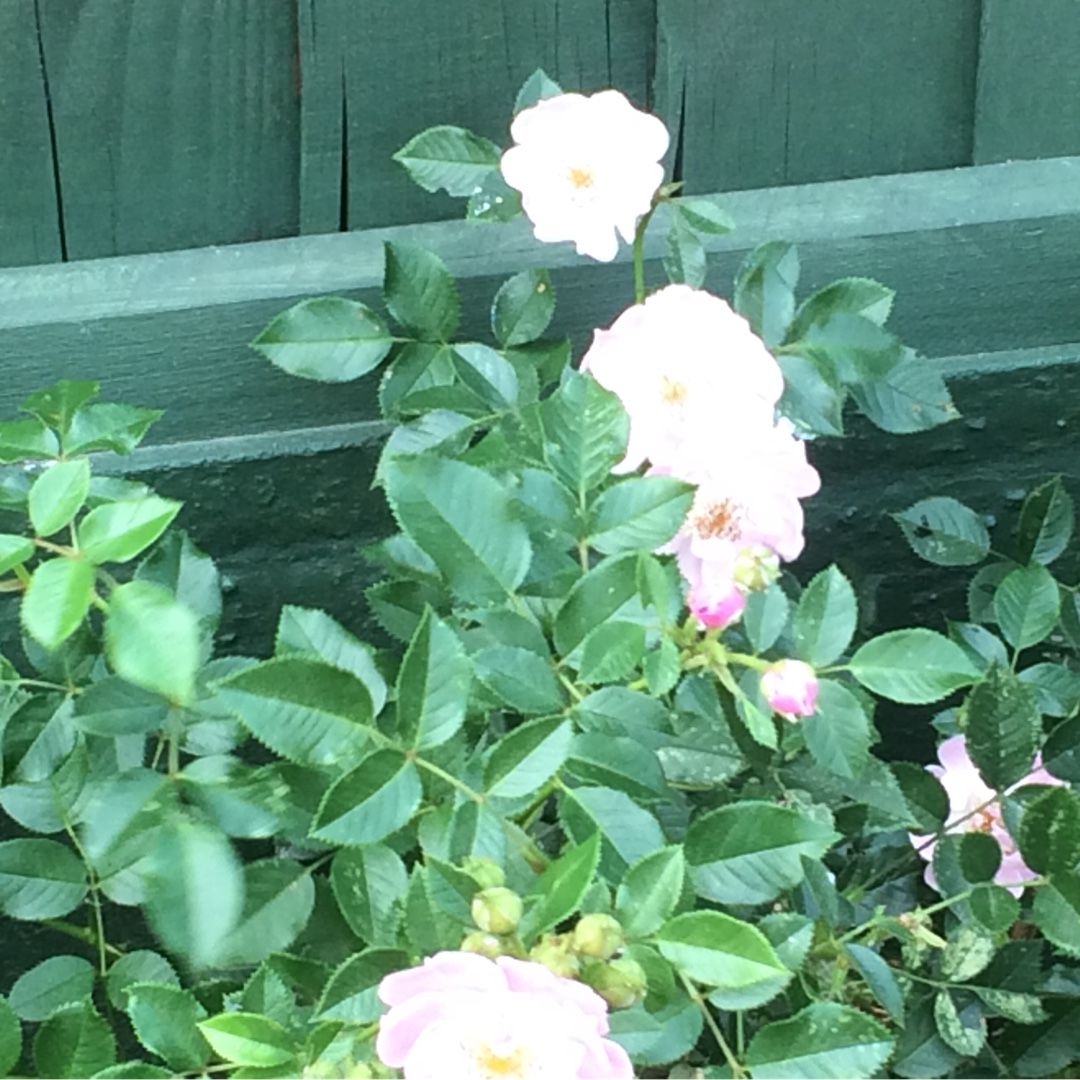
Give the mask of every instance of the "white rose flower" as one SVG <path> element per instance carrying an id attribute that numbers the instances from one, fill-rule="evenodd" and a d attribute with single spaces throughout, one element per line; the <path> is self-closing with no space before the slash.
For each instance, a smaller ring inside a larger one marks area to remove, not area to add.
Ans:
<path id="1" fill-rule="evenodd" d="M 647 213 L 664 174 L 660 161 L 670 144 L 667 129 L 659 118 L 636 109 L 619 91 L 605 90 L 590 96 L 571 93 L 545 99 L 518 114 L 510 129 L 515 144 L 502 156 L 502 175 L 509 185 L 521 192 L 523 209 L 533 224 L 536 238 L 545 242 L 573 241 L 578 252 L 603 262 L 614 260 L 618 249 L 617 230 L 627 242 L 632 242 L 639 217 Z"/>

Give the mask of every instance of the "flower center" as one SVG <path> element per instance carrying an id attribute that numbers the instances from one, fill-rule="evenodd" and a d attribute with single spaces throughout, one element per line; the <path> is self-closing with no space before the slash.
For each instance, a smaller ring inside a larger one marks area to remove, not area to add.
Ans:
<path id="1" fill-rule="evenodd" d="M 692 512 L 690 525 L 700 538 L 705 539 L 725 538 L 734 540 L 739 534 L 739 507 L 730 499 L 710 501 L 697 511 Z"/>
<path id="2" fill-rule="evenodd" d="M 523 1046 L 494 1048 L 485 1043 L 476 1048 L 475 1055 L 478 1080 L 520 1080 L 525 1077 L 532 1057 L 527 1048 Z"/>
<path id="3" fill-rule="evenodd" d="M 572 167 L 568 169 L 568 178 L 572 186 L 578 190 L 592 187 L 594 183 L 594 176 L 593 171 L 589 166 Z"/>
<path id="4" fill-rule="evenodd" d="M 682 404 L 688 396 L 688 386 L 683 382 L 664 375 L 661 380 L 661 397 L 667 404 Z"/>

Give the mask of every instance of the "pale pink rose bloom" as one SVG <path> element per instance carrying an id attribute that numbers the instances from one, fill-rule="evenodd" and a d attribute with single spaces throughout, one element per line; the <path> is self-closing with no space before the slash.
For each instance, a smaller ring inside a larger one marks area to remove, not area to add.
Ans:
<path id="1" fill-rule="evenodd" d="M 789 721 L 812 715 L 816 710 L 819 686 L 815 671 L 808 663 L 794 659 L 784 659 L 771 666 L 761 675 L 760 684 L 762 693 L 771 708 Z"/>
<path id="2" fill-rule="evenodd" d="M 660 161 L 670 144 L 667 129 L 658 117 L 639 111 L 619 91 L 607 90 L 588 96 L 572 93 L 545 99 L 519 113 L 509 129 L 515 144 L 502 156 L 501 169 L 507 184 L 521 192 L 523 209 L 533 225 L 536 238 L 545 242 L 573 241 L 579 253 L 607 263 L 615 258 L 618 248 L 617 230 L 627 242 L 632 242 L 639 217 L 648 212 L 665 173 Z"/>
<path id="3" fill-rule="evenodd" d="M 1002 862 L 993 880 L 996 884 L 1004 886 L 1015 896 L 1019 897 L 1023 890 L 1023 883 L 1038 876 L 1024 862 L 1016 844 L 1003 823 L 1000 801 L 996 792 L 985 783 L 968 754 L 964 735 L 956 735 L 947 739 L 939 746 L 937 754 L 940 765 L 926 765 L 927 770 L 937 777 L 944 787 L 949 799 L 949 812 L 944 831 L 953 834 L 975 831 L 988 832 L 998 843 L 1002 852 Z M 909 838 L 927 864 L 923 879 L 937 891 L 938 885 L 932 862 L 936 845 L 931 834 L 923 835 L 909 834 Z M 1063 782 L 1042 769 L 1040 758 L 1036 755 L 1031 773 L 1005 792 L 1009 795 L 1023 785 L 1036 784 L 1060 786 Z"/>
<path id="4" fill-rule="evenodd" d="M 632 1064 L 622 1047 L 604 1036 L 608 1033 L 607 1006 L 601 997 L 582 983 L 557 976 L 540 964 L 503 957 L 493 960 L 472 953 L 440 952 L 417 967 L 385 976 L 379 987 L 379 997 L 390 1009 L 381 1019 L 375 1050 L 384 1064 L 401 1070 L 405 1080 L 435 1080 L 498 1077 L 502 1080 L 538 1080 L 557 1077 L 569 1080 L 625 1080 L 633 1077 Z"/>
<path id="5" fill-rule="evenodd" d="M 630 418 L 630 437 L 625 457 L 613 471 L 632 472 L 648 461 L 655 467 L 669 469 L 687 439 L 697 442 L 707 459 L 734 452 L 742 432 L 772 427 L 776 405 L 785 389 L 782 373 L 776 361 L 743 317 L 734 312 L 723 299 L 681 283 L 660 290 L 622 312 L 608 329 L 598 329 L 580 367 L 619 397 Z"/>

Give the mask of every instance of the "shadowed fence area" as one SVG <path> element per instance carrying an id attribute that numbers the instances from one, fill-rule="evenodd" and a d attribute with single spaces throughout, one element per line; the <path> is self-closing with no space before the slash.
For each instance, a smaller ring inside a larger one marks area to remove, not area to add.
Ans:
<path id="1" fill-rule="evenodd" d="M 509 100 L 528 72 L 541 65 L 568 90 L 615 85 L 664 117 L 673 133 L 672 165 L 690 192 L 727 191 L 1080 153 L 1080 18 L 1073 0 L 909 0 L 892 6 L 875 0 L 167 0 L 0 0 L 0 266 L 50 263 L 428 221 L 457 215 L 458 207 L 413 188 L 389 156 L 415 132 L 433 123 L 459 123 L 503 142 Z"/>

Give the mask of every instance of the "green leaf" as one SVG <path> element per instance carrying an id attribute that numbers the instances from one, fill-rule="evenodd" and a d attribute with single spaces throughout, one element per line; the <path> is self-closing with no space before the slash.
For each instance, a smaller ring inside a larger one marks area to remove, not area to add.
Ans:
<path id="1" fill-rule="evenodd" d="M 356 845 L 376 842 L 407 824 L 419 806 L 422 798 L 422 789 L 416 766 L 399 751 L 392 749 L 376 750 L 330 787 L 321 803 L 312 825 L 311 837 L 333 844 Z"/>
<path id="2" fill-rule="evenodd" d="M 0 842 L 0 910 L 11 918 L 27 920 L 42 920 L 64 916 L 80 905 L 86 896 L 88 887 L 85 868 L 80 860 L 64 845 L 48 839 L 22 838 Z"/>
<path id="3" fill-rule="evenodd" d="M 703 287 L 707 271 L 707 261 L 703 245 L 696 232 L 684 216 L 675 212 L 671 218 L 669 229 L 667 233 L 667 251 L 663 260 L 665 272 L 672 283 L 685 283 L 695 288 Z"/>
<path id="4" fill-rule="evenodd" d="M 354 380 L 374 369 L 390 351 L 394 340 L 380 316 L 364 304 L 338 297 L 319 297 L 302 301 L 276 316 L 251 344 L 254 349 L 288 374 L 317 381 L 335 383 Z"/>
<path id="5" fill-rule="evenodd" d="M 79 547 L 85 558 L 95 565 L 107 562 L 126 562 L 138 555 L 157 540 L 174 519 L 181 508 L 183 503 L 151 495 L 141 498 L 107 503 L 90 511 L 80 524 L 78 530 Z"/>
<path id="6" fill-rule="evenodd" d="M 682 847 L 676 846 L 657 850 L 643 857 L 628 868 L 618 888 L 616 896 L 616 914 L 629 938 L 644 938 L 656 932 L 673 914 L 683 894 L 686 874 L 686 861 Z"/>
<path id="7" fill-rule="evenodd" d="M 733 305 L 736 311 L 743 315 L 768 346 L 773 347 L 783 341 L 795 310 L 794 289 L 799 277 L 799 259 L 794 246 L 782 241 L 772 241 L 760 245 L 747 255 L 736 275 Z"/>
<path id="8" fill-rule="evenodd" d="M 963 709 L 962 718 L 968 753 L 989 786 L 1002 791 L 1030 772 L 1041 734 L 1041 719 L 1034 690 L 1006 668 L 994 666 L 969 694 Z"/>
<path id="9" fill-rule="evenodd" d="M 529 905 L 519 931 L 523 939 L 528 940 L 548 931 L 579 910 L 584 896 L 593 882 L 598 865 L 601 847 L 601 835 L 597 830 L 582 842 L 571 844 L 559 858 L 550 863 L 531 886 L 526 898 Z"/>
<path id="10" fill-rule="evenodd" d="M 1080 797 L 1067 787 L 1054 787 L 1046 790 L 1026 805 L 1021 822 L 1018 839 L 1024 862 L 1037 873 L 1048 874 L 1074 870 L 1080 862 Z"/>
<path id="11" fill-rule="evenodd" d="M 846 393 L 827 362 L 816 356 L 804 356 L 794 352 L 785 352 L 776 357 L 784 377 L 785 390 L 777 408 L 803 435 L 844 435 L 843 410 Z"/>
<path id="12" fill-rule="evenodd" d="M 890 700 L 906 704 L 927 704 L 939 700 L 955 690 L 978 680 L 979 672 L 964 651 L 956 644 L 940 634 L 925 628 L 891 631 L 868 641 L 857 650 L 850 663 L 850 670 L 857 680 L 868 689 Z"/>
<path id="13" fill-rule="evenodd" d="M 315 905 L 315 890 L 309 867 L 288 858 L 271 858 L 249 863 L 243 868 L 243 886 L 244 900 L 239 922 L 223 945 L 225 963 L 232 966 L 258 965 L 272 953 L 279 953 L 289 948 L 307 924 Z"/>
<path id="14" fill-rule="evenodd" d="M 94 989 L 95 973 L 93 967 L 83 958 L 67 955 L 49 957 L 23 973 L 12 985 L 8 999 L 11 1009 L 25 1022 L 42 1022 L 57 1009 L 90 998 Z"/>
<path id="15" fill-rule="evenodd" d="M 589 633 L 605 624 L 637 591 L 637 561 L 631 554 L 607 558 L 595 566 L 573 585 L 557 614 L 554 629 L 554 642 L 557 650 L 565 656 L 573 652 Z"/>
<path id="16" fill-rule="evenodd" d="M 580 499 L 601 483 L 624 455 L 629 435 L 629 420 L 617 396 L 601 386 L 588 374 L 575 372 L 541 405 L 541 414 L 546 440 L 545 453 L 556 476 Z"/>
<path id="17" fill-rule="evenodd" d="M 195 697 L 195 679 L 201 660 L 200 632 L 196 615 L 165 588 L 143 581 L 131 581 L 111 591 L 105 625 L 105 651 L 113 670 L 124 679 L 147 690 L 160 694 L 177 705 L 188 705 Z"/>
<path id="18" fill-rule="evenodd" d="M 529 649 L 507 645 L 485 648 L 477 651 L 472 658 L 477 677 L 502 701 L 523 714 L 550 714 L 560 712 L 564 704 L 559 684 L 549 662 Z"/>
<path id="19" fill-rule="evenodd" d="M 584 732 L 574 736 L 567 765 L 568 770 L 576 777 L 590 784 L 609 787 L 626 792 L 637 799 L 648 800 L 667 794 L 667 786 L 662 768 L 655 751 L 633 739 L 592 732 Z"/>
<path id="20" fill-rule="evenodd" d="M 556 299 L 549 273 L 542 269 L 527 269 L 513 276 L 501 286 L 495 296 L 491 313 L 491 323 L 494 336 L 504 348 L 525 344 L 539 339 L 547 328 L 554 313 Z"/>
<path id="21" fill-rule="evenodd" d="M 1045 715 L 1057 717 L 1072 716 L 1080 706 L 1080 672 L 1059 663 L 1047 662 L 1033 665 L 1019 673 L 1020 680 L 1032 686 L 1035 690 L 1040 711 Z M 1001 656 L 998 662 L 1008 664 L 1007 656 Z"/>
<path id="22" fill-rule="evenodd" d="M 685 197 L 671 200 L 670 204 L 674 214 L 684 219 L 689 226 L 701 233 L 712 235 L 723 235 L 735 229 L 734 219 L 713 199 L 701 197 Z"/>
<path id="23" fill-rule="evenodd" d="M 848 646 L 855 631 L 857 620 L 857 607 L 854 592 L 849 582 L 837 567 L 831 566 L 816 575 L 801 595 L 793 620 L 796 655 L 817 668 L 834 662 Z"/>
<path id="24" fill-rule="evenodd" d="M 86 380 L 68 380 L 64 379 L 33 393 L 20 403 L 20 411 L 30 413 L 46 424 L 63 434 L 67 431 L 74 415 L 98 395 L 100 387 L 96 381 Z"/>
<path id="25" fill-rule="evenodd" d="M 976 888 L 968 901 L 972 912 L 978 922 L 993 933 L 1008 930 L 1020 915 L 1020 902 L 1001 886 L 985 884 Z"/>
<path id="26" fill-rule="evenodd" d="M 903 347 L 898 339 L 871 320 L 851 312 L 836 311 L 823 322 L 812 323 L 801 340 L 794 347 L 810 353 L 826 363 L 842 384 L 856 386 L 874 382 L 886 377 L 902 358 Z"/>
<path id="27" fill-rule="evenodd" d="M 454 369 L 461 384 L 474 394 L 486 409 L 498 411 L 513 405 L 518 401 L 521 388 L 515 368 L 503 355 L 486 345 L 475 343 L 464 343 L 455 346 L 452 356 Z"/>
<path id="28" fill-rule="evenodd" d="M 8 534 L 0 534 L 0 575 L 26 562 L 33 556 L 35 549 L 33 542 L 27 538 L 21 536 Z"/>
<path id="29" fill-rule="evenodd" d="M 90 479 L 90 465 L 88 460 L 82 459 L 59 462 L 46 469 L 34 482 L 30 489 L 28 505 L 31 522 L 37 535 L 41 537 L 51 536 L 69 524 L 82 506 L 88 494 Z"/>
<path id="30" fill-rule="evenodd" d="M 174 1072 L 199 1071 L 205 1066 L 210 1055 L 210 1047 L 198 1028 L 198 1022 L 206 1018 L 208 1014 L 191 991 L 158 983 L 145 982 L 134 984 L 127 989 L 126 1010 L 137 1038 L 144 1047 L 164 1060 Z"/>
<path id="31" fill-rule="evenodd" d="M 908 762 L 893 762 L 890 766 L 911 812 L 911 823 L 921 832 L 936 833 L 944 824 L 949 814 L 949 798 L 939 779 L 923 768 Z"/>
<path id="32" fill-rule="evenodd" d="M 661 954 L 675 966 L 676 970 L 696 982 L 729 991 L 745 990 L 781 975 L 789 974 L 765 936 L 755 927 L 725 914 L 710 910 L 680 914 L 664 924 L 655 934 L 654 941 Z"/>
<path id="33" fill-rule="evenodd" d="M 513 500 L 492 476 L 478 468 L 456 461 L 431 457 L 395 459 L 387 466 L 385 481 L 387 496 L 400 527 L 435 561 L 457 595 L 465 602 L 483 605 L 503 599 L 519 586 L 527 573 L 532 553 L 527 531 L 515 513 Z"/>
<path id="34" fill-rule="evenodd" d="M 222 960 L 225 941 L 239 918 L 243 901 L 243 885 L 240 865 L 227 839 L 215 828 L 180 820 L 161 830 L 151 854 L 146 875 L 146 905 L 151 925 L 165 946 L 197 968 L 210 966 Z M 213 889 L 206 888 L 207 882 L 213 882 Z"/>
<path id="35" fill-rule="evenodd" d="M 296 764 L 319 766 L 342 766 L 355 764 L 368 744 L 367 731 L 373 719 L 372 697 L 365 684 L 351 673 L 306 656 L 285 656 L 234 672 L 217 684 L 219 700 L 233 711 L 259 741 Z"/>
<path id="36" fill-rule="evenodd" d="M 275 642 L 275 656 L 284 656 L 297 652 L 320 658 L 327 663 L 350 672 L 364 683 L 372 699 L 372 712 L 377 715 L 383 708 L 387 695 L 386 683 L 376 664 L 371 647 L 362 642 L 326 613 L 320 610 L 287 605 L 281 609 Z"/>
<path id="37" fill-rule="evenodd" d="M 341 913 L 355 934 L 370 945 L 395 945 L 400 914 L 399 902 L 408 887 L 408 876 L 401 858 L 391 849 L 383 845 L 370 845 L 359 849 L 342 849 L 334 856 L 330 876 L 333 892 Z"/>
<path id="38" fill-rule="evenodd" d="M 405 167 L 414 181 L 426 191 L 435 192 L 442 189 L 452 196 L 461 197 L 474 195 L 487 174 L 499 167 L 500 149 L 494 143 L 465 129 L 449 125 L 438 125 L 419 133 L 391 156 Z"/>
<path id="39" fill-rule="evenodd" d="M 267 1017 L 250 1013 L 231 1012 L 220 1014 L 199 1023 L 198 1027 L 217 1055 L 227 1061 L 238 1065 L 260 1068 L 284 1065 L 292 1062 L 299 1048 L 290 1034 L 277 1022 Z"/>
<path id="40" fill-rule="evenodd" d="M 611 620 L 600 625 L 590 632 L 583 643 L 580 663 L 579 680 L 587 685 L 619 681 L 636 669 L 643 659 L 646 640 L 645 627 L 639 623 L 616 620 Z"/>
<path id="41" fill-rule="evenodd" d="M 0 464 L 27 459 L 42 459 L 55 457 L 60 449 L 55 434 L 37 419 L 21 419 L 14 421 L 0 422 Z"/>
<path id="42" fill-rule="evenodd" d="M 986 1040 L 986 1031 L 981 1012 L 975 1004 L 970 1005 L 961 1012 L 958 1008 L 952 994 L 947 990 L 942 989 L 935 996 L 934 1011 L 936 1026 L 943 1041 L 954 1050 L 966 1056 L 974 1056 L 980 1051 Z"/>
<path id="43" fill-rule="evenodd" d="M 115 1039 L 107 1021 L 95 1011 L 92 1004 L 87 1001 L 68 1006 L 56 1012 L 40 1026 L 34 1039 L 33 1048 L 34 1064 L 40 1077 L 78 1078 L 91 1076 L 113 1064 L 116 1059 Z"/>
<path id="44" fill-rule="evenodd" d="M 666 841 L 656 818 L 624 792 L 598 787 L 580 787 L 564 792 L 559 804 L 559 815 L 565 831 L 573 843 L 582 844 L 597 830 L 601 833 L 600 873 L 608 881 L 618 883 L 627 867 L 647 854 L 665 845 Z"/>
<path id="45" fill-rule="evenodd" d="M 1054 776 L 1070 783 L 1080 783 L 1080 717 L 1075 717 L 1054 728 L 1043 748 L 1044 767 Z"/>
<path id="46" fill-rule="evenodd" d="M 790 613 L 790 604 L 786 595 L 777 583 L 766 589 L 752 591 L 748 597 L 742 620 L 743 627 L 755 651 L 759 653 L 766 651 L 774 645 L 787 624 Z"/>
<path id="47" fill-rule="evenodd" d="M 819 860 L 839 837 L 829 826 L 805 816 L 796 809 L 760 802 L 744 801 L 707 812 L 692 823 L 684 839 L 686 857 L 696 890 L 702 897 L 726 904 L 752 904 L 769 902 L 785 889 L 793 888 L 804 879 L 801 857 Z"/>
<path id="48" fill-rule="evenodd" d="M 1027 648 L 1044 640 L 1056 626 L 1060 609 L 1058 587 L 1053 577 L 1045 567 L 1038 563 L 1012 570 L 994 592 L 993 607 L 994 617 L 1007 641 L 1016 649 Z"/>
<path id="49" fill-rule="evenodd" d="M 921 500 L 899 514 L 893 515 L 916 554 L 930 563 L 943 566 L 959 566 L 976 564 L 986 557 L 990 548 L 990 536 L 980 516 L 963 504 L 952 498 L 938 497 Z"/>
<path id="50" fill-rule="evenodd" d="M 963 648 L 978 667 L 985 670 L 995 663 L 1005 666 L 1009 665 L 1008 652 L 1004 643 L 984 626 L 976 623 L 948 621 L 948 636 Z"/>
<path id="51" fill-rule="evenodd" d="M 573 725 L 561 717 L 532 720 L 522 724 L 496 743 L 484 766 L 484 788 L 490 797 L 512 798 L 529 795 L 539 790 L 564 763 L 568 755 L 573 735 Z"/>
<path id="52" fill-rule="evenodd" d="M 489 223 L 507 223 L 522 213 L 521 197 L 519 192 L 509 187 L 499 171 L 491 171 L 482 181 L 478 191 L 469 198 L 465 215 L 467 220 Z"/>
<path id="53" fill-rule="evenodd" d="M 1073 872 L 1062 872 L 1054 875 L 1050 883 L 1037 890 L 1033 906 L 1033 918 L 1036 925 L 1050 942 L 1069 956 L 1080 957 L 1080 874 Z"/>
<path id="54" fill-rule="evenodd" d="M 858 697 L 843 685 L 823 678 L 819 683 L 819 695 L 815 712 L 803 720 L 800 726 L 808 749 L 820 766 L 839 776 L 852 780 L 860 774 L 868 761 L 871 744 L 875 741 L 873 729 Z"/>
<path id="55" fill-rule="evenodd" d="M 678 646 L 669 638 L 662 638 L 657 648 L 646 654 L 642 663 L 643 671 L 650 694 L 658 697 L 667 693 L 675 687 L 681 674 L 681 664 Z"/>
<path id="56" fill-rule="evenodd" d="M 383 287 L 383 299 L 390 313 L 399 324 L 423 340 L 448 341 L 457 329 L 460 313 L 460 305 L 456 284 L 445 263 L 433 253 L 418 245 L 386 242 L 385 247 L 385 273 Z"/>
<path id="57" fill-rule="evenodd" d="M 69 638 L 82 623 L 89 608 L 94 586 L 94 569 L 89 563 L 78 559 L 59 557 L 40 564 L 34 571 L 21 605 L 20 613 L 23 626 L 27 633 L 47 650 L 55 650 Z"/>
<path id="58" fill-rule="evenodd" d="M 74 415 L 69 430 L 63 440 L 64 453 L 69 456 L 97 451 L 111 451 L 121 455 L 130 453 L 141 441 L 152 424 L 165 415 L 162 411 L 109 402 L 93 404 L 81 409 Z"/>
<path id="59" fill-rule="evenodd" d="M 880 326 L 884 325 L 890 314 L 895 294 L 893 290 L 871 279 L 852 277 L 833 282 L 815 292 L 799 306 L 789 332 L 789 340 L 796 341 L 803 338 L 812 325 L 827 322 L 837 311 L 861 316 Z"/>
<path id="60" fill-rule="evenodd" d="M 1028 495 L 1022 507 L 1018 532 L 1018 560 L 1022 563 L 1036 562 L 1045 565 L 1051 563 L 1065 551 L 1071 538 L 1075 522 L 1074 503 L 1059 477 L 1055 477 L 1038 487 Z"/>
<path id="61" fill-rule="evenodd" d="M 110 1004 L 116 1009 L 122 1011 L 125 1007 L 128 988 L 139 982 L 179 987 L 180 981 L 175 969 L 163 955 L 148 949 L 138 949 L 122 955 L 110 966 L 106 980 L 107 993 Z"/>
<path id="62" fill-rule="evenodd" d="M 400 950 L 375 948 L 365 950 L 345 960 L 332 974 L 316 1006 L 315 1015 L 319 1020 L 339 1020 L 348 1024 L 370 1024 L 377 1020 L 385 1009 L 377 994 L 378 985 L 387 974 L 409 967 L 409 956 Z"/>
<path id="63" fill-rule="evenodd" d="M 818 1002 L 808 1006 L 791 1018 L 767 1024 L 756 1032 L 747 1050 L 747 1065 L 754 1080 L 842 1080 L 852 1077 L 876 1075 L 891 1054 L 894 1042 L 886 1028 L 861 1011 L 834 1003 Z"/>
<path id="64" fill-rule="evenodd" d="M 544 99 L 560 96 L 563 92 L 558 83 L 551 79 L 543 69 L 537 68 L 523 83 L 516 97 L 513 110 L 514 115 Z"/>
<path id="65" fill-rule="evenodd" d="M 893 969 L 877 952 L 866 946 L 854 943 L 844 944 L 844 950 L 856 969 L 862 977 L 878 1002 L 882 1005 L 893 1020 L 902 1026 L 904 1022 L 904 997 Z"/>
<path id="66" fill-rule="evenodd" d="M 397 681 L 397 721 L 399 738 L 418 749 L 435 747 L 447 741 L 458 731 L 464 721 L 471 682 L 471 666 L 463 646 L 455 633 L 427 607 L 401 664 Z"/>
<path id="67" fill-rule="evenodd" d="M 955 982 L 967 982 L 983 971 L 992 960 L 997 950 L 997 941 L 976 923 L 964 923 L 950 935 L 948 944 L 941 954 L 941 974 L 945 980 Z"/>
<path id="68" fill-rule="evenodd" d="M 0 1075 L 10 1076 L 22 1053 L 22 1032 L 18 1018 L 6 1000 L 0 995 Z"/>
<path id="69" fill-rule="evenodd" d="M 987 833 L 972 831 L 961 834 L 959 838 L 959 864 L 962 874 L 969 882 L 980 883 L 992 881 L 1001 864 L 1002 854 L 1001 849 L 996 839 Z"/>
<path id="70" fill-rule="evenodd" d="M 911 351 L 905 350 L 903 358 L 881 378 L 853 386 L 851 392 L 859 408 L 876 426 L 888 432 L 902 434 L 924 431 L 955 419 L 959 416 L 940 372 L 931 362 L 918 357 Z"/>
<path id="71" fill-rule="evenodd" d="M 616 554 L 624 551 L 653 550 L 668 542 L 678 530 L 690 509 L 695 489 L 690 485 L 670 477 L 631 477 L 614 485 L 603 492 L 590 509 L 588 525 L 588 543 L 603 554 Z"/>

